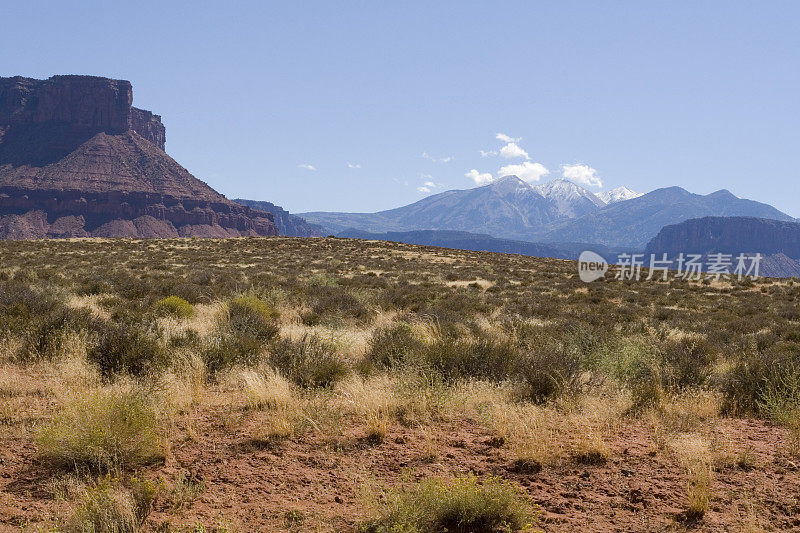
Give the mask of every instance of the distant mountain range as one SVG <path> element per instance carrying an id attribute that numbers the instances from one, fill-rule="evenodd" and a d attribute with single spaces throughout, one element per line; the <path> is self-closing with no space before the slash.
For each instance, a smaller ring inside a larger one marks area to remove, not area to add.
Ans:
<path id="1" fill-rule="evenodd" d="M 764 256 L 760 271 L 760 275 L 779 277 L 800 276 L 800 223 L 745 217 L 704 217 L 665 227 L 649 242 L 645 250 L 645 255 L 654 254 L 660 257 L 665 252 L 670 259 L 677 257 L 680 253 L 691 254 L 699 254 L 705 257 L 713 253 L 730 254 L 735 257 L 742 253 L 748 255 L 759 253 Z"/>
<path id="2" fill-rule="evenodd" d="M 745 216 L 787 221 L 794 221 L 792 217 L 766 204 L 739 198 L 724 189 L 705 196 L 691 193 L 679 187 L 670 187 L 656 190 L 633 199 L 617 202 L 582 217 L 552 224 L 538 237 L 544 242 L 572 241 L 595 242 L 599 244 L 643 248 L 663 227 L 690 219 L 711 216 Z"/>
<path id="3" fill-rule="evenodd" d="M 705 196 L 691 193 L 679 187 L 669 187 L 641 195 L 623 187 L 609 192 L 601 197 L 569 181 L 561 179 L 535 187 L 514 176 L 506 176 L 487 185 L 465 190 L 452 190 L 430 196 L 407 206 L 375 213 L 341 213 L 313 212 L 299 215 L 311 222 L 319 224 L 336 233 L 351 229 L 377 233 L 425 230 L 452 230 L 486 234 L 497 238 L 544 243 L 578 242 L 599 244 L 611 247 L 641 249 L 665 226 L 707 216 L 744 216 L 789 221 L 793 218 L 766 204 L 738 198 L 724 189 Z"/>
<path id="4" fill-rule="evenodd" d="M 452 190 L 430 196 L 404 207 L 375 213 L 341 213 L 319 212 L 305 213 L 300 215 L 312 222 L 320 224 L 337 233 L 350 228 L 379 233 L 390 231 L 410 231 L 422 229 L 453 230 L 487 234 L 501 238 L 529 240 L 542 228 L 555 221 L 565 220 L 593 212 L 606 204 L 589 191 L 566 180 L 558 180 L 539 186 L 532 186 L 516 176 L 506 176 L 487 185 L 465 190 Z"/>
<path id="5" fill-rule="evenodd" d="M 280 236 L 303 237 L 320 237 L 328 235 L 330 233 L 323 227 L 317 224 L 313 224 L 298 216 L 293 215 L 281 207 L 266 201 L 259 201 L 243 199 L 233 199 L 233 202 L 260 211 L 272 214 Z"/>

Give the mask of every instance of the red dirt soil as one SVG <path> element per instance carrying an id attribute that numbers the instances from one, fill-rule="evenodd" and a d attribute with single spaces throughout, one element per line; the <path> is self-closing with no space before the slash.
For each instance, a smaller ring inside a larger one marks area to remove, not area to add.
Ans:
<path id="1" fill-rule="evenodd" d="M 540 528 L 545 531 L 744 531 L 753 520 L 766 530 L 800 530 L 800 470 L 784 453 L 785 431 L 758 420 L 720 419 L 713 430 L 736 444 L 737 449 L 750 449 L 754 468 L 726 467 L 715 472 L 711 510 L 695 524 L 681 519 L 687 506 L 686 475 L 671 454 L 655 447 L 647 424 L 640 420 L 623 420 L 610 443 L 610 460 L 602 465 L 583 465 L 567 458 L 534 474 L 515 473 L 509 451 L 489 445 L 491 434 L 472 421 L 437 426 L 433 432 L 394 425 L 382 444 L 366 443 L 362 427 L 345 428 L 335 440 L 311 433 L 269 446 L 252 441 L 252 430 L 261 424 L 266 414 L 225 407 L 206 407 L 195 415 L 189 432 L 185 420 L 178 425 L 166 463 L 146 469 L 146 477 L 172 483 L 180 471 L 204 487 L 197 497 L 178 510 L 168 497 L 158 496 L 145 526 L 146 531 L 183 530 L 204 523 L 207 532 L 221 523 L 232 530 L 269 531 L 354 531 L 367 512 L 363 495 L 366 486 L 391 486 L 401 481 L 434 475 L 473 472 L 479 475 L 500 475 L 519 484 L 541 509 Z M 53 517 L 68 512 L 69 506 L 45 489 L 55 473 L 37 459 L 35 446 L 28 437 L 0 432 L 0 531 L 18 531 L 28 525 L 53 523 Z M 432 437 L 435 441 L 435 457 L 430 455 Z"/>

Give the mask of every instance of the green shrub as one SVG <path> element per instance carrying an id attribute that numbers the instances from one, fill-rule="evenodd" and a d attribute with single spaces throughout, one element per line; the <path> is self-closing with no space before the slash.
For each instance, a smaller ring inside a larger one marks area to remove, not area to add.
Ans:
<path id="1" fill-rule="evenodd" d="M 577 392 L 580 384 L 580 379 L 583 369 L 583 357 L 578 351 L 566 349 L 564 346 L 551 344 L 526 353 L 520 358 L 517 364 L 515 374 L 522 386 L 520 391 L 523 397 L 537 403 L 542 403 L 554 397 L 568 393 Z"/>
<path id="2" fill-rule="evenodd" d="M 170 296 L 160 300 L 155 304 L 154 308 L 157 314 L 162 315 L 171 316 L 179 318 L 188 318 L 194 315 L 194 307 L 187 301 L 182 298 L 175 296 Z"/>
<path id="3" fill-rule="evenodd" d="M 110 390 L 89 393 L 72 399 L 55 418 L 41 429 L 37 437 L 40 453 L 47 460 L 59 466 L 71 467 L 82 465 L 95 470 L 107 471 L 115 468 L 132 467 L 150 463 L 164 457 L 163 444 L 158 413 L 153 403 L 144 392 L 132 389 L 115 388 Z"/>
<path id="4" fill-rule="evenodd" d="M 438 329 L 447 330 L 440 334 L 431 342 L 424 342 L 416 337 L 409 324 L 403 322 L 377 330 L 372 336 L 366 358 L 368 362 L 383 368 L 392 368 L 402 366 L 435 371 L 448 381 L 471 378 L 497 381 L 507 379 L 512 375 L 519 359 L 519 353 L 511 343 L 489 338 L 479 333 L 467 337 L 456 328 L 450 329 L 446 325 Z"/>
<path id="5" fill-rule="evenodd" d="M 410 325 L 406 322 L 399 322 L 394 324 L 376 329 L 372 335 L 366 357 L 369 362 L 380 367 L 388 369 L 403 365 L 410 354 L 419 354 L 423 348 L 423 344 L 415 335 Z"/>
<path id="6" fill-rule="evenodd" d="M 765 381 L 760 392 L 757 405 L 760 412 L 777 423 L 787 426 L 794 424 L 800 424 L 800 366 L 792 363 L 785 367 L 780 375 L 775 375 L 774 379 Z"/>
<path id="7" fill-rule="evenodd" d="M 254 337 L 224 330 L 217 330 L 204 341 L 202 351 L 202 357 L 207 370 L 212 376 L 222 371 L 238 365 L 247 366 L 252 366 L 260 362 L 265 346 L 263 342 Z"/>
<path id="8" fill-rule="evenodd" d="M 667 340 L 661 343 L 657 350 L 657 357 L 660 364 L 663 384 L 666 389 L 676 390 L 704 385 L 711 372 L 711 368 L 716 359 L 716 350 L 707 340 L 689 337 L 676 340 Z"/>
<path id="9" fill-rule="evenodd" d="M 31 320 L 23 336 L 25 348 L 22 355 L 23 359 L 54 359 L 63 353 L 63 342 L 66 335 L 71 332 L 77 333 L 94 323 L 87 309 L 74 309 L 58 308 L 50 313 Z"/>
<path id="10" fill-rule="evenodd" d="M 236 365 L 250 366 L 258 364 L 267 345 L 278 333 L 277 315 L 270 305 L 252 296 L 240 296 L 229 302 L 229 320 L 208 339 L 203 350 L 203 358 L 209 372 L 213 374 Z"/>
<path id="11" fill-rule="evenodd" d="M 349 372 L 348 366 L 337 357 L 335 346 L 325 342 L 317 336 L 305 334 L 300 340 L 283 339 L 274 344 L 270 353 L 270 363 L 285 376 L 304 387 L 327 387 L 346 376 Z"/>
<path id="12" fill-rule="evenodd" d="M 793 364 L 786 368 L 783 374 L 776 379 L 765 384 L 761 392 L 761 397 L 758 402 L 760 412 L 775 422 L 787 428 L 789 432 L 788 445 L 789 450 L 792 455 L 800 455 L 800 367 Z"/>
<path id="13" fill-rule="evenodd" d="M 229 325 L 230 329 L 241 336 L 250 337 L 265 344 L 274 338 L 280 330 L 277 324 L 277 314 L 268 303 L 251 296 L 241 296 L 229 301 Z"/>
<path id="14" fill-rule="evenodd" d="M 463 338 L 456 339 L 445 337 L 423 346 L 420 359 L 414 362 L 420 367 L 432 369 L 440 373 L 446 380 L 475 379 L 482 379 L 498 381 L 508 379 L 519 362 L 519 353 L 510 343 L 482 338 L 475 340 Z"/>
<path id="15" fill-rule="evenodd" d="M 362 302 L 344 289 L 338 287 L 324 286 L 314 287 L 312 310 L 301 317 L 306 325 L 314 325 L 339 319 L 363 319 L 369 316 L 369 312 Z"/>
<path id="16" fill-rule="evenodd" d="M 138 376 L 166 367 L 169 361 L 169 354 L 160 341 L 160 336 L 155 325 L 132 320 L 119 322 L 103 323 L 100 327 L 99 339 L 88 351 L 88 359 L 98 365 L 102 374 L 107 377 L 120 373 L 127 373 Z"/>
<path id="17" fill-rule="evenodd" d="M 759 350 L 754 346 L 747 347 L 735 362 L 732 367 L 722 378 L 718 386 L 722 389 L 724 396 L 723 408 L 724 412 L 732 414 L 746 414 L 760 411 L 759 403 L 763 401 L 766 391 L 776 388 L 780 389 L 782 380 L 800 366 L 800 353 L 791 345 L 778 343 L 763 350 Z"/>
<path id="18" fill-rule="evenodd" d="M 426 479 L 412 488 L 396 490 L 389 493 L 382 507 L 380 518 L 362 526 L 362 531 L 372 533 L 408 532 L 421 533 L 518 531 L 529 527 L 537 518 L 533 508 L 524 498 L 518 488 L 496 477 L 478 478 L 472 474 L 461 477 L 449 478 L 438 477 Z"/>

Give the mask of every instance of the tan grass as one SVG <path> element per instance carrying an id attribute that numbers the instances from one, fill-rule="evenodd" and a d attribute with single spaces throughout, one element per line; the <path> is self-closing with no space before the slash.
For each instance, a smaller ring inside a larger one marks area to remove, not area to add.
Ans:
<path id="1" fill-rule="evenodd" d="M 206 367 L 201 357 L 197 353 L 190 351 L 179 351 L 174 355 L 172 368 L 165 373 L 162 378 L 166 399 L 173 412 L 184 413 L 191 408 L 201 404 L 206 392 Z"/>
<path id="2" fill-rule="evenodd" d="M 332 326 L 321 324 L 310 326 L 303 323 L 301 316 L 310 310 L 305 308 L 290 308 L 281 314 L 280 327 L 280 337 L 298 342 L 305 337 L 315 335 L 332 343 L 337 347 L 337 353 L 346 360 L 357 361 L 366 353 L 375 330 L 391 323 L 398 313 L 392 311 L 383 311 L 377 310 L 374 314 L 373 320 L 367 325 Z"/>
<path id="3" fill-rule="evenodd" d="M 10 362 L 14 361 L 24 346 L 22 340 L 14 336 L 5 336 L 0 339 L 0 363 Z"/>
<path id="4" fill-rule="evenodd" d="M 475 285 L 484 290 L 491 287 L 496 284 L 492 281 L 481 279 L 474 280 L 454 281 L 446 282 L 446 285 L 452 287 L 465 287 Z"/>
<path id="5" fill-rule="evenodd" d="M 84 465 L 96 469 L 107 470 L 144 464 L 164 457 L 164 444 L 160 415 L 152 397 L 144 390 L 129 384 L 118 384 L 106 388 L 79 392 L 68 398 L 53 420 L 39 429 L 37 439 L 41 456 L 54 464 L 65 466 Z"/>
<path id="6" fill-rule="evenodd" d="M 561 439 L 555 430 L 554 423 L 559 415 L 556 411 L 550 408 L 526 404 L 506 404 L 493 404 L 489 413 L 489 421 L 498 437 L 507 443 L 509 449 L 517 461 L 532 464 L 544 465 L 553 463 L 564 455 L 565 441 Z"/>
<path id="7" fill-rule="evenodd" d="M 209 304 L 196 304 L 194 307 L 194 314 L 188 318 L 182 318 L 170 316 L 160 317 L 158 323 L 163 333 L 166 340 L 181 336 L 190 330 L 193 331 L 202 338 L 207 337 L 219 326 L 220 322 L 226 320 L 227 316 L 227 305 L 223 301 L 219 301 Z"/>
<path id="8" fill-rule="evenodd" d="M 709 508 L 712 495 L 712 487 L 714 475 L 713 468 L 714 460 L 710 440 L 700 434 L 690 433 L 680 435 L 671 440 L 669 445 L 679 462 L 685 470 L 687 478 L 686 490 L 689 502 L 688 511 L 693 517 L 702 517 Z"/>
<path id="9" fill-rule="evenodd" d="M 66 305 L 71 308 L 76 309 L 87 308 L 94 317 L 106 320 L 111 320 L 111 315 L 99 302 L 103 299 L 112 296 L 108 294 L 93 294 L 91 295 L 71 295 L 67 298 Z"/>
<path id="10" fill-rule="evenodd" d="M 274 369 L 268 367 L 260 371 L 252 370 L 241 370 L 239 376 L 245 396 L 247 406 L 251 409 L 270 409 L 277 410 L 286 408 L 295 402 L 293 387 L 290 381 Z"/>
<path id="11" fill-rule="evenodd" d="M 336 384 L 335 393 L 335 399 L 346 413 L 364 415 L 380 411 L 393 412 L 398 403 L 395 393 L 395 382 L 393 378 L 385 374 L 378 375 L 365 379 L 356 374 L 354 374 Z"/>
<path id="12" fill-rule="evenodd" d="M 119 487 L 99 489 L 91 489 L 87 491 L 81 503 L 70 518 L 65 527 L 65 533 L 91 533 L 98 532 L 121 533 L 136 533 L 139 529 L 139 522 L 136 515 L 136 503 L 130 492 Z"/>
<path id="13" fill-rule="evenodd" d="M 666 396 L 661 403 L 662 410 L 660 415 L 663 423 L 671 432 L 684 432 L 691 431 L 700 426 L 708 426 L 715 418 L 719 416 L 722 402 L 721 396 L 719 393 L 702 389 L 690 389 L 678 395 Z"/>

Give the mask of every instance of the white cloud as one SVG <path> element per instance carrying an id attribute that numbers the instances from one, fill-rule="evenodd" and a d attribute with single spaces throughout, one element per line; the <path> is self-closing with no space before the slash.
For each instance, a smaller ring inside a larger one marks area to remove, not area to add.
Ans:
<path id="1" fill-rule="evenodd" d="M 356 163 L 350 163 L 348 162 L 347 164 L 348 168 L 353 169 L 360 169 L 361 167 L 361 165 Z"/>
<path id="2" fill-rule="evenodd" d="M 511 164 L 501 167 L 498 173 L 499 176 L 515 175 L 527 182 L 538 182 L 542 176 L 549 174 L 549 170 L 539 163 L 531 163 L 529 160 L 520 164 Z"/>
<path id="3" fill-rule="evenodd" d="M 442 157 L 435 157 L 431 155 L 426 152 L 423 152 L 421 157 L 425 159 L 428 159 L 435 162 L 442 163 L 446 163 L 450 162 L 454 160 L 454 157 L 450 156 Z"/>
<path id="4" fill-rule="evenodd" d="M 477 184 L 484 184 L 492 181 L 493 177 L 491 173 L 480 173 L 477 169 L 472 169 L 464 175 L 473 180 Z"/>
<path id="5" fill-rule="evenodd" d="M 528 153 L 523 149 L 515 142 L 510 142 L 502 147 L 500 151 L 501 156 L 508 159 L 519 158 L 529 159 Z"/>
<path id="6" fill-rule="evenodd" d="M 602 187 L 602 181 L 596 174 L 597 170 L 586 165 L 580 164 L 575 164 L 573 165 L 562 165 L 562 173 L 563 177 L 576 183 L 583 185 L 597 187 Z"/>
<path id="7" fill-rule="evenodd" d="M 480 150 L 480 153 L 481 157 L 485 158 L 491 156 L 495 156 L 499 153 L 498 152 L 494 150 L 488 151 Z"/>
<path id="8" fill-rule="evenodd" d="M 424 186 L 430 188 L 434 188 L 438 186 L 432 181 L 426 181 L 424 184 Z"/>
<path id="9" fill-rule="evenodd" d="M 300 164 L 299 163 L 298 168 L 305 169 L 311 171 L 316 171 L 316 168 L 313 166 L 309 164 L 303 163 L 305 164 Z"/>
<path id="10" fill-rule="evenodd" d="M 423 193 L 427 193 L 431 192 L 431 189 L 425 186 L 421 186 L 417 188 L 417 191 Z"/>
<path id="11" fill-rule="evenodd" d="M 518 138 L 514 138 L 507 135 L 503 133 L 497 133 L 495 138 L 505 143 L 516 143 L 520 141 L 522 137 Z"/>

